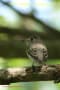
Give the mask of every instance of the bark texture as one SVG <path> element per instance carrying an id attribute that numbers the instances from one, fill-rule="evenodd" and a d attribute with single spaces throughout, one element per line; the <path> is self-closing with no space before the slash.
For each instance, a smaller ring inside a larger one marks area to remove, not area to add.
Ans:
<path id="1" fill-rule="evenodd" d="M 42 66 L 28 67 L 14 68 L 1 69 L 0 72 L 0 84 L 4 85 L 17 82 L 24 82 L 37 81 L 43 81 L 54 80 L 55 84 L 56 83 L 60 82 L 60 65 L 40 65 Z"/>

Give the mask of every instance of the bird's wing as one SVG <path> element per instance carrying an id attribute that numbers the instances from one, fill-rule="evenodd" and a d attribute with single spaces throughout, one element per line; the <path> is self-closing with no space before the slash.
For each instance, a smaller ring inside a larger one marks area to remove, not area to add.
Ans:
<path id="1" fill-rule="evenodd" d="M 37 54 L 37 49 L 36 48 L 34 49 L 30 48 L 32 49 L 28 49 L 27 51 L 27 55 L 28 57 L 34 59 L 32 60 L 37 60 L 38 59 Z"/>

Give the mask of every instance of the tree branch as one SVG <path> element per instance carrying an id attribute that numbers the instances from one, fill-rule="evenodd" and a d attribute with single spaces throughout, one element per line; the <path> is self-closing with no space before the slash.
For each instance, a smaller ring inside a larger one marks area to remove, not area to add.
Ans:
<path id="1" fill-rule="evenodd" d="M 40 65 L 42 66 L 28 67 L 15 68 L 1 69 L 0 72 L 0 84 L 2 84 L 3 86 L 3 84 L 6 85 L 7 84 L 19 82 L 24 82 L 37 81 L 44 81 L 53 80 L 57 83 L 60 82 L 60 65 Z"/>

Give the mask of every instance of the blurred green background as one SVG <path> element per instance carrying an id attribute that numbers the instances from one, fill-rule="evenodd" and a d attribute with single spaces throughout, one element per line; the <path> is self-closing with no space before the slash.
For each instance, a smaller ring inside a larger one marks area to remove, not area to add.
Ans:
<path id="1" fill-rule="evenodd" d="M 48 59 L 46 63 L 49 64 L 60 64 L 60 1 L 58 0 L 0 0 L 0 68 L 16 68 L 20 67 L 31 66 L 32 64 L 31 60 L 29 60 L 26 54 L 26 39 L 32 36 L 33 35 L 38 35 L 43 41 L 46 45 L 48 49 L 48 55 L 49 55 Z M 60 90 L 60 83 L 58 84 L 54 84 L 53 81 L 43 81 L 45 82 L 39 81 L 41 82 L 24 82 L 16 83 L 12 83 L 8 86 L 8 90 L 40 90 Z"/>

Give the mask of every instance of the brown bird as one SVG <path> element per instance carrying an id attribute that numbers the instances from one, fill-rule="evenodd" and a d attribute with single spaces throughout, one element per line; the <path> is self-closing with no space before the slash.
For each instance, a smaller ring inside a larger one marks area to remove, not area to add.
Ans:
<path id="1" fill-rule="evenodd" d="M 32 38 L 28 39 L 27 44 L 28 47 L 26 51 L 28 58 L 32 59 L 33 63 L 32 63 L 34 66 L 34 62 L 38 63 L 39 65 L 44 64 L 48 57 L 48 52 L 47 48 L 40 38 L 36 37 L 30 37 Z"/>

